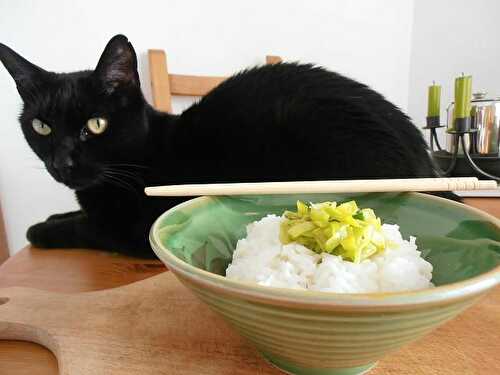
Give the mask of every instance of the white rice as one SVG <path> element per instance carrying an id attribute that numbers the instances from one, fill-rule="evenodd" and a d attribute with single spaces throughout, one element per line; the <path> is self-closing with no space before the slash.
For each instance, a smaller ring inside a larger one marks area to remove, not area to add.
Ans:
<path id="1" fill-rule="evenodd" d="M 235 280 L 251 282 L 266 286 L 344 293 L 359 293 L 401 291 L 421 289 L 432 287 L 432 265 L 423 259 L 416 246 L 414 237 L 410 237 L 409 241 L 403 240 L 398 225 L 384 224 L 382 228 L 389 244 L 385 251 L 358 264 L 348 261 L 343 261 L 341 257 L 324 253 L 320 255 L 299 244 L 292 243 L 283 246 L 279 239 L 281 217 L 269 215 L 247 226 L 247 237 L 238 241 L 232 260 L 226 271 L 226 277 Z"/>

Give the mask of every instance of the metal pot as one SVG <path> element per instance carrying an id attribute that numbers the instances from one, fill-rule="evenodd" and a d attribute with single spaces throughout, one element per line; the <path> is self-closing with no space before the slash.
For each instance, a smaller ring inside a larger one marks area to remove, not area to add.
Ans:
<path id="1" fill-rule="evenodd" d="M 476 133 L 472 133 L 465 136 L 466 146 L 468 150 L 471 154 L 498 156 L 499 152 L 500 128 L 500 98 L 490 99 L 486 99 L 486 93 L 480 92 L 473 94 L 473 98 L 471 101 L 471 127 L 478 130 Z M 447 125 L 448 129 L 453 129 L 454 103 L 451 103 L 447 109 Z M 447 134 L 447 150 L 452 153 L 454 152 L 454 135 Z M 464 153 L 460 145 L 458 153 Z"/>

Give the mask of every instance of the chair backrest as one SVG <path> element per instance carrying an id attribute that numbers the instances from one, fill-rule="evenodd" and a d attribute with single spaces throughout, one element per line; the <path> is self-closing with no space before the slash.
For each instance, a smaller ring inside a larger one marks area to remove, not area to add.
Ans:
<path id="1" fill-rule="evenodd" d="M 9 252 L 6 235 L 5 227 L 2 212 L 1 205 L 0 208 L 0 264 L 4 261 L 9 257 Z"/>
<path id="2" fill-rule="evenodd" d="M 152 49 L 148 51 L 150 75 L 154 108 L 158 110 L 166 112 L 172 112 L 172 108 L 171 99 L 173 95 L 186 96 L 203 96 L 226 79 L 228 77 L 208 76 L 200 76 L 173 74 L 168 72 L 167 59 L 164 50 Z M 283 60 L 278 56 L 266 56 L 266 63 L 269 64 L 279 63 Z"/>

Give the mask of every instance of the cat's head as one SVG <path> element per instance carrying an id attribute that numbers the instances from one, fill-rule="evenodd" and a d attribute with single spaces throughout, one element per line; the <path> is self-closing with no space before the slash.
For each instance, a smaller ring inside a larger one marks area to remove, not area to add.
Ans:
<path id="1" fill-rule="evenodd" d="M 60 74 L 47 71 L 31 63 L 3 44 L 0 44 L 0 59 L 14 79 L 24 103 L 19 120 L 26 139 L 34 151 L 44 163 L 51 175 L 58 181 L 78 190 L 118 177 L 117 173 L 132 173 L 126 165 L 140 165 L 143 161 L 148 135 L 148 125 L 145 113 L 146 105 L 141 92 L 135 51 L 125 36 L 117 35 L 109 41 L 94 70 Z"/>

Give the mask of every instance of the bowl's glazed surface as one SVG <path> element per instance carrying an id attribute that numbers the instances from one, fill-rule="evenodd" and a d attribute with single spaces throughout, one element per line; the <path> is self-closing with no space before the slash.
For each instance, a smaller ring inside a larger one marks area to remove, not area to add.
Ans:
<path id="1" fill-rule="evenodd" d="M 198 296 L 220 314 L 259 349 L 268 361 L 289 372 L 299 374 L 359 374 L 369 370 L 378 359 L 401 346 L 422 336 L 468 307 L 489 289 L 500 282 L 500 225 L 498 220 L 482 212 L 460 204 L 423 194 L 367 194 L 361 195 L 318 194 L 286 196 L 205 197 L 191 200 L 169 210 L 156 221 L 151 230 L 151 243 L 156 253 L 176 276 Z M 237 240 L 245 237 L 245 225 L 271 213 L 281 215 L 283 210 L 293 208 L 297 199 L 311 202 L 356 200 L 359 206 L 373 208 L 383 221 L 400 225 L 404 237 L 417 236 L 417 244 L 426 259 L 434 265 L 433 280 L 435 288 L 409 292 L 365 294 L 340 294 L 265 287 L 226 279 L 223 274 L 231 259 Z"/>

